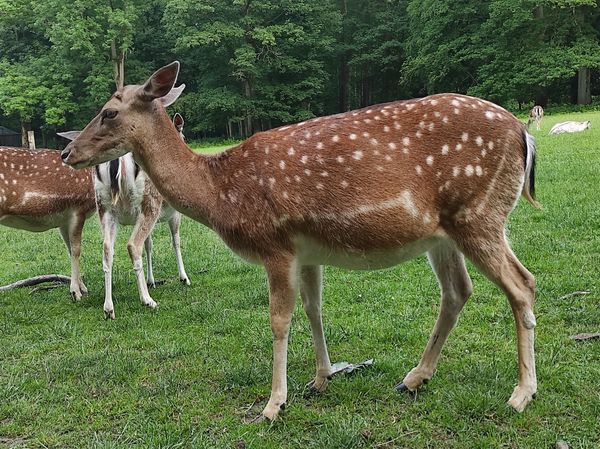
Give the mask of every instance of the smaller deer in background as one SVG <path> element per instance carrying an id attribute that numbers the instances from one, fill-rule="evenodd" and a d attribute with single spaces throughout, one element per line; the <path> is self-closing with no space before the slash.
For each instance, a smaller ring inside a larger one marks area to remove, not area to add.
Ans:
<path id="1" fill-rule="evenodd" d="M 183 283 L 190 286 L 190 281 L 185 270 L 181 253 L 179 229 L 182 215 L 168 204 L 134 159 L 130 152 L 121 157 L 96 166 L 94 180 L 96 199 L 103 237 L 103 270 L 105 274 L 105 294 L 104 311 L 105 319 L 115 319 L 114 306 L 112 296 L 112 269 L 117 225 L 134 225 L 133 231 L 127 245 L 128 251 L 133 263 L 141 302 L 154 310 L 158 305 L 149 294 L 148 286 L 155 287 L 156 283 L 153 273 L 152 256 L 153 243 L 151 234 L 157 222 L 168 222 L 170 230 L 180 278 Z M 173 121 L 183 141 L 184 120 L 180 114 L 176 114 Z M 142 263 L 142 245 L 144 245 L 147 258 L 147 276 L 145 280 Z M 58 134 L 73 141 L 79 134 L 79 130 Z M 163 103 L 165 107 L 175 101 L 185 86 L 183 85 L 172 101 Z"/>
<path id="2" fill-rule="evenodd" d="M 88 291 L 81 278 L 80 268 L 81 238 L 85 220 L 95 212 L 94 190 L 92 180 L 92 168 L 79 172 L 62 163 L 59 151 L 43 149 L 35 151 L 22 148 L 0 147 L 0 224 L 13 228 L 37 232 L 58 228 L 65 243 L 71 259 L 71 275 L 70 292 L 73 300 L 78 300 Z"/>
<path id="3" fill-rule="evenodd" d="M 544 115 L 544 111 L 542 107 L 538 105 L 537 105 L 533 107 L 529 113 L 528 123 L 527 124 L 527 128 L 529 129 L 532 123 L 535 122 L 536 126 L 536 130 L 539 131 L 540 129 L 540 124 L 542 119 Z"/>

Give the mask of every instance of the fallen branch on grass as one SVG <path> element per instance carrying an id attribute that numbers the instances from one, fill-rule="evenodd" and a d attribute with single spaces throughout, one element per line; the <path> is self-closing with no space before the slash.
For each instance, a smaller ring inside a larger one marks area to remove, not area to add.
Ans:
<path id="1" fill-rule="evenodd" d="M 18 288 L 27 287 L 37 285 L 41 283 L 51 282 L 55 282 L 65 284 L 70 284 L 71 280 L 70 277 L 61 275 L 52 274 L 50 275 L 40 275 L 14 282 L 8 285 L 0 286 L 0 292 L 6 291 Z"/>

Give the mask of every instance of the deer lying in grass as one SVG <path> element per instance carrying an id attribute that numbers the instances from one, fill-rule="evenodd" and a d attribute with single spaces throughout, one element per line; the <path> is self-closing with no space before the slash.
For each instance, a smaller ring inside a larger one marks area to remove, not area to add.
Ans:
<path id="1" fill-rule="evenodd" d="M 13 228 L 37 232 L 58 228 L 69 252 L 71 263 L 70 293 L 73 299 L 78 300 L 88 291 L 81 278 L 80 267 L 81 241 L 82 230 L 86 219 L 95 212 L 95 203 L 91 169 L 78 172 L 63 163 L 59 152 L 54 150 L 38 150 L 34 151 L 18 148 L 0 147 L 0 224 Z"/>
<path id="2" fill-rule="evenodd" d="M 529 113 L 528 121 L 527 126 L 528 130 L 530 126 L 534 121 L 536 125 L 536 130 L 539 132 L 540 128 L 541 121 L 544 115 L 544 111 L 542 107 L 538 105 L 537 105 L 533 107 Z"/>
<path id="3" fill-rule="evenodd" d="M 134 229 L 128 242 L 127 247 L 134 267 L 141 303 L 153 309 L 158 305 L 149 294 L 148 286 L 155 287 L 152 260 L 152 232 L 157 222 L 168 222 L 170 230 L 180 278 L 183 283 L 190 286 L 190 281 L 185 270 L 181 253 L 179 229 L 181 221 L 181 214 L 173 209 L 163 198 L 146 175 L 135 162 L 132 154 L 128 153 L 114 160 L 100 164 L 95 167 L 94 185 L 97 205 L 103 237 L 103 269 L 105 276 L 105 301 L 103 307 L 105 318 L 115 319 L 115 314 L 112 293 L 112 269 L 116 236 L 118 225 L 133 225 Z M 177 113 L 173 119 L 182 140 L 183 118 Z M 144 245 L 147 258 L 147 277 L 145 280 L 142 263 L 142 245 Z M 68 139 L 74 139 L 81 132 L 74 131 L 58 134 Z M 180 87 L 179 94 L 184 89 Z"/>
<path id="4" fill-rule="evenodd" d="M 311 326 L 316 353 L 317 371 L 311 387 L 321 392 L 326 388 L 331 367 L 321 320 L 322 264 L 369 270 L 388 267 L 427 252 L 442 291 L 439 316 L 419 364 L 405 376 L 396 389 L 413 391 L 431 378 L 446 339 L 472 289 L 463 254 L 506 293 L 516 321 L 520 378 L 508 404 L 522 412 L 537 390 L 534 356 L 534 278 L 513 254 L 505 235 L 505 224 L 520 195 L 536 206 L 534 195 L 535 144 L 522 123 L 506 110 L 489 102 L 457 94 L 442 94 L 415 100 L 377 105 L 351 112 L 319 118 L 257 134 L 233 148 L 212 157 L 193 153 L 181 140 L 158 99 L 169 93 L 177 79 L 178 61 L 157 70 L 144 85 L 129 85 L 116 92 L 79 136 L 62 153 L 63 161 L 79 169 L 115 158 L 130 150 L 165 198 L 178 210 L 213 229 L 241 257 L 262 264 L 267 271 L 274 360 L 272 392 L 262 416 L 273 420 L 287 399 L 287 348 L 290 323 L 298 290 Z"/>

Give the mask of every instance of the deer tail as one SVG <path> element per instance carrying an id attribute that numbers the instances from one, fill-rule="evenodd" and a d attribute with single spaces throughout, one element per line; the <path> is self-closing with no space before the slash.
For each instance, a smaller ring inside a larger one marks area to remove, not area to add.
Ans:
<path id="1" fill-rule="evenodd" d="M 525 177 L 522 194 L 535 208 L 541 208 L 541 204 L 535 199 L 535 179 L 536 157 L 536 146 L 534 137 L 526 130 L 523 130 L 524 151 L 525 161 Z"/>

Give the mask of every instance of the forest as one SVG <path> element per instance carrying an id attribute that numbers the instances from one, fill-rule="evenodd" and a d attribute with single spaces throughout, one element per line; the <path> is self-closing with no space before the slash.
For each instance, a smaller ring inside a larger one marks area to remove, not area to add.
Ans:
<path id="1" fill-rule="evenodd" d="M 119 85 L 141 82 L 158 67 L 173 60 L 181 61 L 180 81 L 187 85 L 185 93 L 173 108 L 184 115 L 189 138 L 240 138 L 275 126 L 388 101 L 448 91 L 480 96 L 516 111 L 539 105 L 590 104 L 600 92 L 600 11 L 595 0 L 143 0 L 0 0 L 0 125 L 22 132 L 25 146 L 27 130 L 35 130 L 38 144 L 51 145 L 56 131 L 82 128 Z"/>

